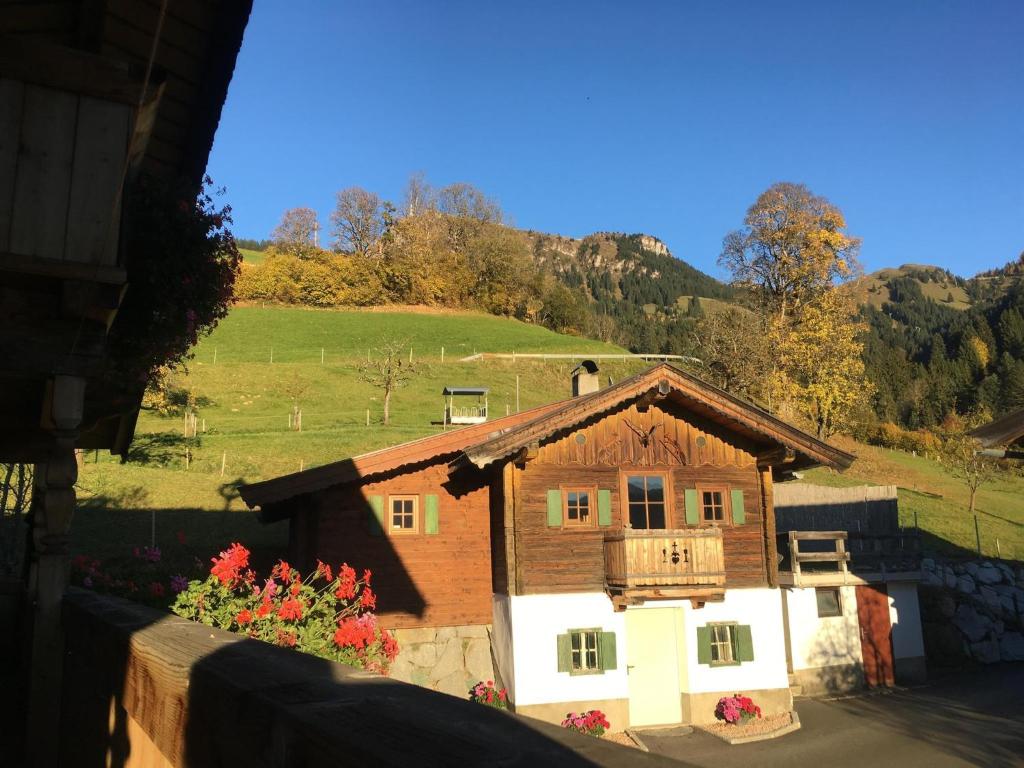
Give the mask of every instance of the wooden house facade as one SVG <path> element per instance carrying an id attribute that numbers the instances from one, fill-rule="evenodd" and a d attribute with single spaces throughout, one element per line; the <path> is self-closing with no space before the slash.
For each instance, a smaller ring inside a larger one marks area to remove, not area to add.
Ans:
<path id="1" fill-rule="evenodd" d="M 619 726 L 710 720 L 718 697 L 741 689 L 753 693 L 769 713 L 791 707 L 775 541 L 773 487 L 774 475 L 820 464 L 844 469 L 854 458 L 757 408 L 664 363 L 617 384 L 522 413 L 241 488 L 242 497 L 268 521 L 290 519 L 291 556 L 302 563 L 343 561 L 374 572 L 381 622 L 396 629 L 403 649 L 394 671 L 397 677 L 462 695 L 484 672 L 507 686 L 517 711 L 556 721 L 571 709 L 601 707 Z M 471 651 L 485 642 L 486 664 Z"/>

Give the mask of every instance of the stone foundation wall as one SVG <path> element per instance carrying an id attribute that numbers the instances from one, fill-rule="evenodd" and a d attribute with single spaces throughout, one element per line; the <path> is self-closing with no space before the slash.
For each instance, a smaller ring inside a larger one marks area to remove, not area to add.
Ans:
<path id="1" fill-rule="evenodd" d="M 958 562 L 926 558 L 922 560 L 922 579 L 920 593 L 923 633 L 929 662 L 941 665 L 955 665 L 970 660 L 985 664 L 1024 660 L 1024 568 L 1020 564 L 986 560 Z"/>
<path id="2" fill-rule="evenodd" d="M 494 680 L 489 624 L 451 627 L 403 629 L 392 630 L 401 650 L 390 670 L 391 678 L 462 698 L 468 698 L 469 689 L 479 681 Z"/>

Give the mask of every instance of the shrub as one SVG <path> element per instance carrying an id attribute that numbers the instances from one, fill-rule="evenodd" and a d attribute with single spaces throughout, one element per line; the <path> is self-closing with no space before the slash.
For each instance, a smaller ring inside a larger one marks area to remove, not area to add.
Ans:
<path id="1" fill-rule="evenodd" d="M 499 690 L 495 686 L 493 681 L 488 680 L 487 682 L 480 681 L 469 690 L 469 698 L 473 701 L 500 709 L 508 709 L 507 694 L 507 690 L 503 688 Z"/>
<path id="2" fill-rule="evenodd" d="M 759 718 L 762 716 L 760 707 L 756 705 L 750 697 L 743 696 L 737 694 L 730 697 L 722 697 L 717 704 L 715 711 L 716 719 L 725 721 L 726 723 L 742 725 L 755 718 Z"/>
<path id="3" fill-rule="evenodd" d="M 134 547 L 131 557 L 111 558 L 105 561 L 85 555 L 78 555 L 71 560 L 70 580 L 72 584 L 106 594 L 110 594 L 157 607 L 167 609 L 179 593 L 187 589 L 190 576 L 200 575 L 203 566 L 197 560 L 190 564 L 170 563 L 164 557 L 159 547 Z"/>
<path id="4" fill-rule="evenodd" d="M 357 667 L 385 674 L 398 652 L 398 645 L 387 630 L 380 628 L 375 615 L 376 597 L 370 586 L 371 573 L 367 568 L 359 579 L 354 569 L 343 563 L 334 574 L 330 566 L 318 562 L 316 570 L 307 578 L 285 561 L 279 561 L 261 585 L 254 571 L 249 568 L 249 550 L 236 543 L 211 560 L 213 564 L 205 581 L 194 580 L 178 596 L 172 609 L 177 615 L 205 624 Z"/>
<path id="5" fill-rule="evenodd" d="M 578 714 L 570 712 L 562 722 L 562 727 L 575 732 L 599 737 L 603 735 L 610 725 L 603 712 L 595 709 Z"/>

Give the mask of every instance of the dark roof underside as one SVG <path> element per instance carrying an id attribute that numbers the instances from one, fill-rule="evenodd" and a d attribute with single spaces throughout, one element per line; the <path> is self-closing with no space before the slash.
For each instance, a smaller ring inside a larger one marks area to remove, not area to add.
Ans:
<path id="1" fill-rule="evenodd" d="M 1024 437 L 1024 408 L 973 430 L 970 434 L 985 448 L 989 448 L 1001 446 L 1009 446 Z"/>

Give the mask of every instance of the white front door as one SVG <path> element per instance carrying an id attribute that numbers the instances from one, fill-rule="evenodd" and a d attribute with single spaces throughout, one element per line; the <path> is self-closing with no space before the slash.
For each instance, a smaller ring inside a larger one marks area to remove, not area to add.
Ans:
<path id="1" fill-rule="evenodd" d="M 625 614 L 627 649 L 627 668 L 629 688 L 629 714 L 631 727 L 679 723 L 682 717 L 679 682 L 677 630 L 677 609 L 671 608 L 653 609 L 628 609 Z"/>

